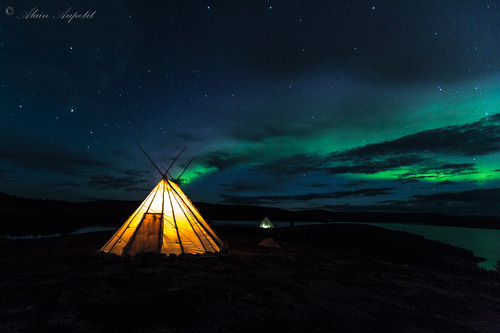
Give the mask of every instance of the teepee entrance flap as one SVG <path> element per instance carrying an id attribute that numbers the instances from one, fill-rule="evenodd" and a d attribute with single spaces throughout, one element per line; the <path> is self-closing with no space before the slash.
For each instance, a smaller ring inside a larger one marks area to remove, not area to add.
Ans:
<path id="1" fill-rule="evenodd" d="M 140 252 L 156 252 L 161 251 L 162 236 L 161 234 L 162 214 L 154 213 L 145 213 L 141 222 L 136 230 L 132 240 L 128 243 L 130 244 L 124 248 L 123 255 L 134 255 Z"/>

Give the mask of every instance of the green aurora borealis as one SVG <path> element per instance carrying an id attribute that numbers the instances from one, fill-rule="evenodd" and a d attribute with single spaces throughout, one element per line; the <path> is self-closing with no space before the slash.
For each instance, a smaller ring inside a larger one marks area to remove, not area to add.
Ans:
<path id="1" fill-rule="evenodd" d="M 182 176 L 183 188 L 192 200 L 231 204 L 267 205 L 293 209 L 323 208 L 344 211 L 384 211 L 500 215 L 500 1 L 431 1 L 368 1 L 296 2 L 276 1 L 224 2 L 140 2 L 58 1 L 37 8 L 47 14 L 66 7 L 97 12 L 93 20 L 66 22 L 51 20 L 17 18 L 17 14 L 34 6 L 30 3 L 13 5 L 14 15 L 3 15 L 0 24 L 0 96 L 2 100 L 0 132 L 0 192 L 21 196 L 75 200 L 113 199 L 142 200 L 160 177 L 135 144 L 137 140 L 157 163 L 166 168 L 184 146 L 188 147 L 170 173 L 176 178 L 193 155 L 196 159 Z"/>

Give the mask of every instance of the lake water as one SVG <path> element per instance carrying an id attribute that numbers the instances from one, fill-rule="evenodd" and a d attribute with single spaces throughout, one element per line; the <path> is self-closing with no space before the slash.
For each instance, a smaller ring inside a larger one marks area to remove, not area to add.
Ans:
<path id="1" fill-rule="evenodd" d="M 428 239 L 438 241 L 472 251 L 476 257 L 484 258 L 487 260 L 477 265 L 487 270 L 493 270 L 495 266 L 500 259 L 500 230 L 471 228 L 452 227 L 410 224 L 382 223 L 359 223 L 363 224 L 367 224 L 384 228 L 390 230 L 403 231 L 423 236 Z M 235 224 L 254 225 L 257 227 L 260 222 L 246 221 L 214 221 L 214 225 Z M 277 228 L 290 226 L 290 222 L 272 222 Z M 295 222 L 294 226 L 316 224 L 323 224 L 319 222 Z"/>
<path id="2" fill-rule="evenodd" d="M 493 270 L 495 266 L 500 259 L 500 230 L 456 227 L 437 226 L 405 224 L 377 223 L 370 223 L 370 225 L 378 226 L 387 229 L 392 230 L 403 231 L 415 234 L 421 235 L 428 239 L 433 240 L 452 245 L 472 251 L 476 257 L 484 258 L 487 260 L 477 265 L 487 270 Z"/>
<path id="3" fill-rule="evenodd" d="M 117 230 L 118 228 L 119 227 L 99 226 L 93 226 L 89 227 L 86 227 L 78 229 L 74 232 L 68 233 L 68 235 L 81 234 L 93 232 Z M 60 237 L 64 235 L 65 234 L 60 233 L 57 233 L 53 234 L 47 234 L 39 235 L 41 234 L 36 235 L 30 234 L 31 235 L 11 236 L 4 236 L 7 238 L 12 240 L 33 239 Z"/>
<path id="4" fill-rule="evenodd" d="M 384 228 L 390 230 L 403 231 L 423 236 L 428 239 L 437 241 L 466 249 L 471 251 L 478 257 L 484 258 L 487 260 L 477 265 L 487 270 L 493 270 L 495 266 L 500 259 L 500 230 L 455 227 L 437 226 L 410 224 L 382 223 L 364 223 L 360 222 L 357 224 L 368 224 Z M 101 226 L 94 226 L 80 229 L 69 234 L 77 234 L 100 231 L 117 230 L 117 227 Z M 257 228 L 261 221 L 212 221 L 211 224 L 218 225 L 255 225 Z M 36 235 L 14 236 L 7 236 L 7 238 L 14 239 L 30 239 L 62 236 L 62 234 L 52 234 L 50 235 Z M 290 222 L 272 222 L 277 228 L 290 226 Z M 318 224 L 324 224 L 320 222 L 295 222 L 294 226 Z M 343 222 L 331 222 L 334 223 L 345 223 Z"/>

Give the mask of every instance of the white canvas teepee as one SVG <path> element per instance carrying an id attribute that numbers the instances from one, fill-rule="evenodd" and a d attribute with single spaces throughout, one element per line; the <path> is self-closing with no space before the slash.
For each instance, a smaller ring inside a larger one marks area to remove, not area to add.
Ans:
<path id="1" fill-rule="evenodd" d="M 164 178 L 163 177 L 157 185 L 139 207 L 118 230 L 110 240 L 102 247 L 101 251 L 124 256 L 129 255 L 134 255 L 140 252 L 146 252 L 163 253 L 167 255 L 174 254 L 203 254 L 207 252 L 222 252 L 222 242 L 177 184 Z"/>
<path id="2" fill-rule="evenodd" d="M 259 224 L 259 228 L 275 228 L 275 227 L 272 223 L 268 218 L 267 216 L 266 216 L 263 221 Z"/>

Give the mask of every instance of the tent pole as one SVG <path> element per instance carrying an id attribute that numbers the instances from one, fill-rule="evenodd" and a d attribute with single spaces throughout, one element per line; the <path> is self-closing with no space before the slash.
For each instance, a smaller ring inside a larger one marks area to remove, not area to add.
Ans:
<path id="1" fill-rule="evenodd" d="M 184 210 L 180 204 L 179 206 L 180 206 L 182 211 L 188 222 L 191 227 L 191 228 L 197 237 L 201 244 L 205 252 L 207 252 L 207 249 L 204 243 L 198 234 L 195 230 L 189 218 Z M 175 196 L 174 197 L 175 201 L 176 199 L 177 204 L 179 204 L 179 202 Z"/>
<path id="2" fill-rule="evenodd" d="M 159 235 L 158 253 L 161 253 L 162 248 L 163 244 L 163 231 L 164 225 L 163 227 L 164 211 L 164 202 L 165 196 L 164 198 L 165 192 L 165 186 L 163 183 L 162 190 L 162 205 L 160 219 Z"/>
<path id="3" fill-rule="evenodd" d="M 112 247 L 111 245 L 110 251 L 114 248 L 120 239 L 122 239 L 123 234 L 124 235 L 130 224 L 137 216 L 140 212 L 142 207 L 144 207 L 144 206 L 142 203 L 137 210 L 136 211 L 136 212 L 130 220 L 128 225 L 124 228 L 120 236 L 118 236 L 117 235 L 119 229 L 112 238 L 108 241 L 103 248 L 104 248 L 110 243 L 113 238 L 114 240 L 114 236 L 118 237 L 117 238 L 113 245 Z M 146 199 L 146 200 L 152 195 L 153 197 L 151 202 L 153 201 L 154 201 L 154 197 L 156 196 L 156 192 L 154 193 L 150 193 Z M 149 210 L 151 203 L 150 203 L 146 212 L 149 211 Z"/>
<path id="4" fill-rule="evenodd" d="M 123 247 L 122 255 L 128 254 L 128 252 L 134 241 L 138 231 L 143 222 L 146 215 L 149 211 L 154 200 L 158 191 L 156 191 L 146 211 L 143 215 L 140 222 L 139 223 L 135 229 L 133 234 L 132 235 L 124 248 Z"/>
<path id="5" fill-rule="evenodd" d="M 181 177 L 185 172 L 194 159 L 195 157 L 193 156 L 192 158 L 186 166 L 180 175 L 176 178 L 175 182 L 179 181 L 179 180 Z"/>
<path id="6" fill-rule="evenodd" d="M 191 212 L 195 218 L 205 231 L 207 234 L 211 236 L 215 243 L 219 246 L 221 250 L 223 249 L 223 245 L 219 239 L 218 236 L 215 235 L 203 225 L 196 215 L 191 209 L 187 203 L 184 200 L 177 192 L 170 183 L 169 185 L 170 187 L 177 195 L 182 201 L 184 204 Z"/>
<path id="7" fill-rule="evenodd" d="M 162 178 L 165 178 L 169 171 L 176 161 L 184 151 L 186 148 L 185 146 L 172 162 L 168 169 L 167 169 L 165 173 L 162 172 L 154 162 L 140 145 L 137 141 L 136 143 L 149 160 L 154 166 L 157 170 L 162 176 Z"/>
<path id="8" fill-rule="evenodd" d="M 168 191 L 170 203 L 172 211 L 172 216 L 174 221 L 174 225 L 179 242 L 182 253 L 183 254 L 185 253 L 184 250 L 181 238 L 179 232 L 176 219 L 173 205 L 170 191 Z M 167 183 L 168 185 L 168 181 L 167 179 Z"/>

